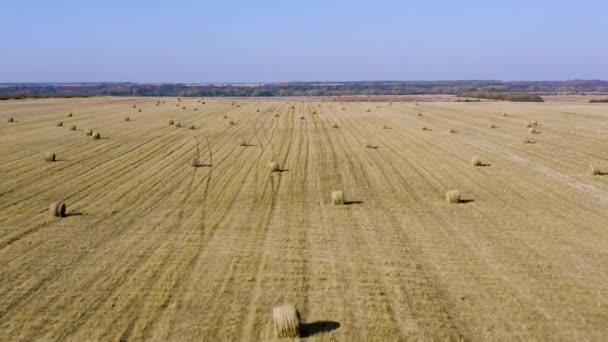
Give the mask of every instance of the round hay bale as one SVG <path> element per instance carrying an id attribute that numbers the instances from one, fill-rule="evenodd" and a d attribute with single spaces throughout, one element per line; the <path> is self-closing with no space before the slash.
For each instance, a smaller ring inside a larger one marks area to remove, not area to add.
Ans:
<path id="1" fill-rule="evenodd" d="M 503 116 L 501 117 L 506 117 L 509 115 L 505 112 L 504 111 L 501 115 Z"/>
<path id="2" fill-rule="evenodd" d="M 182 110 L 186 110 L 186 106 L 184 106 L 183 105 Z"/>
<path id="3" fill-rule="evenodd" d="M 132 108 L 136 108 L 136 106 L 137 105 L 133 104 Z"/>
<path id="4" fill-rule="evenodd" d="M 88 136 L 92 136 L 93 133 L 92 129 L 87 129 L 85 132 L 86 135 Z"/>
<path id="5" fill-rule="evenodd" d="M 588 167 L 588 171 L 590 175 L 600 175 L 603 173 L 600 170 L 600 169 L 593 165 L 589 165 Z"/>
<path id="6" fill-rule="evenodd" d="M 130 121 L 130 117 L 128 116 L 124 118 L 124 121 Z"/>
<path id="7" fill-rule="evenodd" d="M 197 111 L 198 109 L 199 108 L 194 108 L 193 111 Z"/>
<path id="8" fill-rule="evenodd" d="M 332 128 L 336 128 L 335 129 L 339 128 L 338 124 L 336 123 L 335 122 L 332 126 Z"/>
<path id="9" fill-rule="evenodd" d="M 139 110 L 138 108 L 138 112 L 142 112 L 142 111 L 141 107 Z"/>
<path id="10" fill-rule="evenodd" d="M 523 138 L 522 142 L 525 144 L 533 144 L 535 143 L 532 139 L 528 138 Z"/>
<path id="11" fill-rule="evenodd" d="M 70 130 L 75 131 L 77 128 L 77 126 L 75 125 L 71 125 L 70 128 Z"/>
<path id="12" fill-rule="evenodd" d="M 191 161 L 191 166 L 194 167 L 199 167 L 200 165 L 200 163 L 199 158 L 193 158 Z"/>
<path id="13" fill-rule="evenodd" d="M 332 203 L 335 205 L 344 205 L 345 201 L 344 200 L 344 195 L 342 191 L 340 190 L 336 190 L 338 191 L 333 191 L 331 195 L 332 199 Z"/>
<path id="14" fill-rule="evenodd" d="M 368 142 L 368 143 L 365 144 L 365 148 L 374 148 L 374 145 Z"/>
<path id="15" fill-rule="evenodd" d="M 68 115 L 68 117 L 72 117 L 73 115 L 73 114 L 71 111 Z"/>
<path id="16" fill-rule="evenodd" d="M 298 311 L 294 305 L 284 305 L 277 307 L 273 308 L 273 319 L 276 336 L 280 338 L 294 338 L 299 336 L 300 330 L 300 316 Z"/>
<path id="17" fill-rule="evenodd" d="M 388 129 L 391 128 L 387 125 L 384 125 L 383 124 L 382 129 Z"/>
<path id="18" fill-rule="evenodd" d="M 421 130 L 424 131 L 428 131 L 428 128 L 426 127 L 422 127 Z"/>
<path id="19" fill-rule="evenodd" d="M 12 118 L 11 116 L 8 120 L 9 124 L 10 123 L 14 122 L 13 116 Z"/>
<path id="20" fill-rule="evenodd" d="M 530 127 L 528 131 L 531 134 L 535 134 L 539 132 L 537 130 L 536 127 Z"/>
<path id="21" fill-rule="evenodd" d="M 367 109 L 366 112 L 371 112 L 371 109 Z"/>
<path id="22" fill-rule="evenodd" d="M 174 120 L 170 120 L 168 121 L 169 125 L 173 125 L 174 124 Z"/>
<path id="23" fill-rule="evenodd" d="M 94 132 L 93 135 L 93 139 L 100 139 L 101 137 L 99 132 Z"/>
<path id="24" fill-rule="evenodd" d="M 191 130 L 195 130 L 196 129 L 195 125 L 190 125 L 189 128 Z"/>
<path id="25" fill-rule="evenodd" d="M 451 127 L 448 131 L 448 133 L 456 133 L 456 130 L 452 128 Z"/>
<path id="26" fill-rule="evenodd" d="M 271 173 L 272 172 L 279 172 L 280 170 L 280 166 L 278 162 L 273 161 L 268 164 Z"/>
<path id="27" fill-rule="evenodd" d="M 461 194 L 459 190 L 450 190 L 446 192 L 446 201 L 451 204 L 455 204 L 460 203 L 461 199 Z"/>
<path id="28" fill-rule="evenodd" d="M 226 115 L 223 116 L 224 119 L 228 119 L 228 116 Z"/>
<path id="29" fill-rule="evenodd" d="M 45 155 L 45 160 L 48 161 L 52 162 L 56 161 L 56 157 L 55 153 L 50 152 L 46 152 Z"/>
<path id="30" fill-rule="evenodd" d="M 63 122 L 59 121 L 57 124 L 58 128 L 59 127 L 63 126 Z"/>
<path id="31" fill-rule="evenodd" d="M 275 114 L 274 116 L 278 118 L 279 116 L 279 114 Z"/>
<path id="32" fill-rule="evenodd" d="M 177 122 L 175 125 L 175 127 L 179 128 L 182 127 L 181 122 Z"/>
<path id="33" fill-rule="evenodd" d="M 471 164 L 474 166 L 483 166 L 483 164 L 481 158 L 477 156 L 473 156 L 471 160 Z"/>
<path id="34" fill-rule="evenodd" d="M 239 140 L 239 146 L 248 146 L 248 145 L 247 141 L 243 138 L 242 138 L 240 139 Z"/>
<path id="35" fill-rule="evenodd" d="M 61 218 L 66 216 L 66 204 L 62 202 L 54 202 L 50 204 L 49 209 L 50 212 L 52 216 Z"/>
<path id="36" fill-rule="evenodd" d="M 423 116 L 421 112 L 419 112 L 418 115 L 419 117 Z"/>
<path id="37" fill-rule="evenodd" d="M 305 118 L 306 117 L 302 116 L 301 115 L 300 120 L 304 120 Z"/>
<path id="38" fill-rule="evenodd" d="M 497 126 L 493 124 L 491 124 L 490 123 L 489 128 L 493 129 L 498 127 Z"/>
<path id="39" fill-rule="evenodd" d="M 235 124 L 237 123 L 232 120 L 230 120 L 229 123 L 231 125 L 237 125 Z"/>

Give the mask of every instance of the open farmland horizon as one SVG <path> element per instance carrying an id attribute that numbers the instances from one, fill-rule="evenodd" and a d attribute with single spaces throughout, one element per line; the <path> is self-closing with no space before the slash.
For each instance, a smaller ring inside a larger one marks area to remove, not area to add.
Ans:
<path id="1" fill-rule="evenodd" d="M 299 338 L 315 341 L 446 341 L 500 341 L 513 340 L 604 341 L 608 332 L 608 105 L 588 102 L 603 97 L 572 94 L 543 97 L 544 103 L 520 103 L 496 101 L 460 102 L 452 95 L 354 98 L 281 97 L 265 98 L 159 97 L 110 97 L 0 100 L 0 341 L 173 341 L 276 340 L 273 314 L 289 315 L 294 304 L 300 316 Z M 64 216 L 58 206 L 48 207 L 59 200 L 66 204 Z"/>

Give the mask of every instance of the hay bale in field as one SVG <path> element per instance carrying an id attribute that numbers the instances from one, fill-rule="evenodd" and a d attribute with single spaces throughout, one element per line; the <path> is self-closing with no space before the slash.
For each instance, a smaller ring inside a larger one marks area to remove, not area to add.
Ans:
<path id="1" fill-rule="evenodd" d="M 426 127 L 422 127 L 421 130 L 423 131 L 427 131 L 430 130 Z"/>
<path id="2" fill-rule="evenodd" d="M 257 110 L 255 111 L 259 113 L 261 111 L 259 109 L 255 109 Z"/>
<path id="3" fill-rule="evenodd" d="M 140 108 L 139 107 L 138 112 L 142 112 L 142 109 Z"/>
<path id="4" fill-rule="evenodd" d="M 493 124 L 491 124 L 490 123 L 489 128 L 493 129 L 498 127 L 497 126 Z"/>
<path id="5" fill-rule="evenodd" d="M 602 175 L 602 173 L 600 169 L 593 165 L 589 165 L 588 168 L 588 173 L 591 175 Z"/>
<path id="6" fill-rule="evenodd" d="M 173 125 L 174 123 L 174 119 L 173 121 L 172 119 L 168 121 L 169 126 L 170 125 Z"/>
<path id="7" fill-rule="evenodd" d="M 304 120 L 305 118 L 306 117 L 302 116 L 301 115 L 300 120 Z"/>
<path id="8" fill-rule="evenodd" d="M 191 130 L 195 130 L 196 129 L 195 125 L 190 125 L 189 128 Z"/>
<path id="9" fill-rule="evenodd" d="M 471 160 L 471 164 L 474 166 L 483 166 L 483 164 L 481 158 L 477 156 L 473 156 Z"/>
<path id="10" fill-rule="evenodd" d="M 70 130 L 75 131 L 77 128 L 77 126 L 75 125 L 71 125 L 70 128 Z"/>
<path id="11" fill-rule="evenodd" d="M 237 104 L 236 107 L 240 107 L 240 104 Z"/>
<path id="12" fill-rule="evenodd" d="M 371 143 L 369 142 L 365 144 L 365 148 L 375 148 L 375 146 Z"/>
<path id="13" fill-rule="evenodd" d="M 72 117 L 73 115 L 73 114 L 71 111 L 68 115 L 68 117 Z"/>
<path id="14" fill-rule="evenodd" d="M 537 127 L 530 127 L 528 131 L 531 134 L 537 134 L 538 132 L 536 128 Z"/>
<path id="15" fill-rule="evenodd" d="M 99 132 L 94 132 L 93 135 L 93 139 L 100 139 L 101 137 L 101 136 Z"/>
<path id="16" fill-rule="evenodd" d="M 175 127 L 179 128 L 182 127 L 181 122 L 177 122 L 175 125 Z"/>
<path id="17" fill-rule="evenodd" d="M 56 160 L 56 156 L 55 153 L 50 152 L 46 152 L 45 155 L 45 160 L 47 161 L 54 162 Z"/>
<path id="18" fill-rule="evenodd" d="M 342 107 L 341 110 L 345 110 L 345 107 Z"/>
<path id="19" fill-rule="evenodd" d="M 503 116 L 501 117 L 506 117 L 509 115 L 505 112 L 504 111 L 501 115 Z"/>
<path id="20" fill-rule="evenodd" d="M 418 114 L 419 117 L 423 116 L 423 115 L 420 111 Z"/>
<path id="21" fill-rule="evenodd" d="M 88 136 L 92 136 L 93 133 L 92 129 L 87 129 L 85 132 L 86 135 Z"/>
<path id="22" fill-rule="evenodd" d="M 533 121 L 529 121 L 526 123 L 526 127 L 529 128 L 538 126 L 538 122 L 534 120 Z"/>
<path id="23" fill-rule="evenodd" d="M 58 128 L 59 127 L 63 126 L 63 122 L 59 121 L 57 124 Z"/>
<path id="24" fill-rule="evenodd" d="M 236 122 L 232 120 L 230 120 L 229 123 L 231 125 L 236 125 Z"/>
<path id="25" fill-rule="evenodd" d="M 459 190 L 450 190 L 446 192 L 446 201 L 451 204 L 455 204 L 460 203 L 461 199 L 461 194 Z"/>
<path id="26" fill-rule="evenodd" d="M 532 140 L 533 139 L 527 138 L 523 138 L 522 142 L 525 144 L 533 144 L 536 142 Z"/>
<path id="27" fill-rule="evenodd" d="M 334 123 L 332 126 L 332 128 L 336 129 L 340 127 L 339 126 L 337 123 Z"/>
<path id="28" fill-rule="evenodd" d="M 448 133 L 456 133 L 456 130 L 452 128 L 450 128 L 449 130 L 448 128 Z"/>
<path id="29" fill-rule="evenodd" d="M 199 167 L 200 165 L 200 163 L 199 158 L 193 158 L 191 161 L 191 166 L 194 167 Z"/>
<path id="30" fill-rule="evenodd" d="M 128 121 L 126 122 L 130 121 L 130 117 L 128 116 L 124 118 L 124 121 Z"/>
<path id="31" fill-rule="evenodd" d="M 278 118 L 279 116 L 279 114 L 275 114 L 274 116 Z"/>
<path id="32" fill-rule="evenodd" d="M 274 162 L 274 161 L 268 164 L 271 173 L 272 172 L 279 172 L 280 170 L 280 166 L 278 162 Z"/>
<path id="33" fill-rule="evenodd" d="M 313 110 L 312 114 L 314 115 L 317 114 L 316 110 Z"/>
<path id="34" fill-rule="evenodd" d="M 183 105 L 182 110 L 186 110 L 186 106 L 184 106 Z"/>
<path id="35" fill-rule="evenodd" d="M 367 109 L 366 112 L 371 112 L 371 109 Z"/>
<path id="36" fill-rule="evenodd" d="M 134 104 L 133 103 L 132 108 L 136 108 L 136 105 Z"/>
<path id="37" fill-rule="evenodd" d="M 228 119 L 228 116 L 226 115 L 223 116 L 224 119 Z"/>
<path id="38" fill-rule="evenodd" d="M 205 101 L 202 101 L 203 106 L 205 103 Z"/>
<path id="39" fill-rule="evenodd" d="M 382 128 L 383 129 L 389 129 L 391 128 L 387 125 L 383 125 Z"/>
<path id="40" fill-rule="evenodd" d="M 335 191 L 333 191 L 331 195 L 332 199 L 332 203 L 335 205 L 344 205 L 345 203 L 343 191 L 339 190 Z"/>
<path id="41" fill-rule="evenodd" d="M 300 332 L 300 316 L 298 311 L 294 305 L 284 305 L 277 307 L 273 308 L 273 319 L 276 336 L 280 338 L 294 338 L 299 336 Z"/>
<path id="42" fill-rule="evenodd" d="M 241 138 L 239 140 L 239 146 L 243 146 L 245 147 L 249 146 L 249 145 L 246 140 L 247 139 Z"/>
<path id="43" fill-rule="evenodd" d="M 9 124 L 10 123 L 14 122 L 13 116 L 12 118 L 11 116 L 8 120 Z"/>
<path id="44" fill-rule="evenodd" d="M 52 216 L 61 218 L 66 216 L 66 204 L 62 202 L 54 202 L 50 204 L 49 209 L 50 212 Z"/>
<path id="45" fill-rule="evenodd" d="M 193 111 L 197 111 L 198 109 L 199 108 L 194 108 Z"/>

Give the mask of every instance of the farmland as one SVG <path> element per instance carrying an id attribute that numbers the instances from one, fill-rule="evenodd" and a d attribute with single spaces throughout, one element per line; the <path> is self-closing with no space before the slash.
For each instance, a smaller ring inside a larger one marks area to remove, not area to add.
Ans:
<path id="1" fill-rule="evenodd" d="M 454 102 L 448 97 L 440 101 L 344 102 L 311 98 L 265 99 L 96 97 L 71 99 L 9 100 L 0 103 L 0 341 L 60 341 L 135 340 L 172 341 L 273 340 L 272 308 L 295 303 L 302 317 L 301 335 L 309 340 L 537 340 L 600 341 L 608 335 L 608 174 L 608 105 L 551 97 L 543 103 Z M 68 205 L 66 218 L 51 217 L 48 205 L 60 199 Z M 463 194 L 459 205 L 446 202 L 446 192 L 457 188 Z M 332 191 L 343 190 L 345 205 L 332 205 Z M 535 135 L 525 126 L 532 121 L 538 122 Z M 279 172 L 270 172 L 269 162 L 279 162 Z M 100 140 L 84 133 L 89 129 L 100 133 Z M 589 174 L 589 164 L 599 168 L 600 174 Z M 479 157 L 482 166 L 472 166 L 472 157 Z M 55 161 L 45 161 L 48 152 L 55 153 Z"/>

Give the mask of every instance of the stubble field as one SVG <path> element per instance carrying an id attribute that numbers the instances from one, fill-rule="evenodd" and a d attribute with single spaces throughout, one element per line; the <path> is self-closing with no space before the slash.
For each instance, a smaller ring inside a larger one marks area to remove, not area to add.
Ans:
<path id="1" fill-rule="evenodd" d="M 602 341 L 608 336 L 608 175 L 590 175 L 589 164 L 608 173 L 608 106 L 553 98 L 546 103 L 366 102 L 322 102 L 312 99 L 219 99 L 169 98 L 100 98 L 0 101 L 0 341 L 172 341 L 273 340 L 272 307 L 295 303 L 302 317 L 301 336 L 309 340 L 372 341 L 423 340 L 511 340 Z M 58 199 L 67 202 L 67 218 L 52 218 L 47 207 Z M 462 194 L 461 204 L 447 204 L 445 193 L 458 188 Z M 332 190 L 343 190 L 347 204 L 335 206 L 330 199 Z M 537 134 L 530 134 L 526 122 L 537 120 Z M 270 173 L 268 162 L 278 161 L 282 170 Z M 101 140 L 85 135 L 87 128 L 100 132 Z M 56 153 L 56 162 L 44 161 L 45 151 Z M 473 156 L 479 156 L 485 166 L 470 165 Z M 190 166 L 198 156 L 199 167 Z M 169 119 L 183 127 L 168 124 Z"/>

